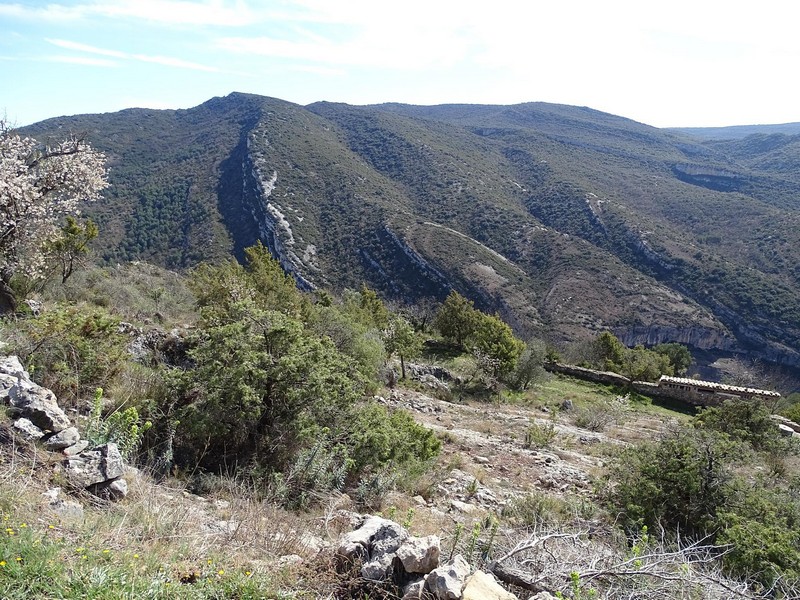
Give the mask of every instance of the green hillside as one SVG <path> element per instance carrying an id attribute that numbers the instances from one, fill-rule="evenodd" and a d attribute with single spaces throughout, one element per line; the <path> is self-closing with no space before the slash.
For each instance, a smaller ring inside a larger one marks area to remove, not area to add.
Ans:
<path id="1" fill-rule="evenodd" d="M 593 330 L 612 329 L 629 344 L 678 341 L 708 350 L 738 352 L 794 366 L 800 366 L 800 259 L 798 253 L 800 190 L 798 137 L 774 133 L 718 142 L 660 129 L 586 108 L 536 103 L 507 106 L 449 105 L 427 107 L 392 104 L 369 106 L 317 103 L 305 107 L 265 97 L 233 93 L 185 111 L 136 110 L 54 119 L 24 129 L 36 138 L 79 130 L 110 157 L 112 186 L 103 200 L 85 211 L 101 225 L 102 259 L 109 262 L 139 259 L 179 268 L 237 253 L 261 238 L 303 287 L 341 289 L 365 282 L 402 303 L 443 298 L 452 287 L 474 299 L 483 310 L 496 310 L 523 335 L 535 333 L 559 342 L 581 339 Z"/>

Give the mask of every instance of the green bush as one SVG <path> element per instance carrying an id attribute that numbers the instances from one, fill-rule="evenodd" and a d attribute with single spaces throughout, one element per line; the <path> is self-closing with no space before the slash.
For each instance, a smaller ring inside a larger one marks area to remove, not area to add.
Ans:
<path id="1" fill-rule="evenodd" d="M 123 367 L 127 358 L 126 347 L 128 340 L 119 330 L 119 320 L 102 308 L 83 305 L 54 306 L 38 317 L 19 321 L 14 339 L 14 350 L 39 384 L 52 390 L 62 402 L 90 396 L 98 386 L 106 386 Z"/>
<path id="2" fill-rule="evenodd" d="M 95 446 L 111 442 L 116 443 L 122 456 L 128 460 L 133 459 L 139 448 L 144 434 L 153 425 L 149 421 L 142 423 L 137 408 L 133 406 L 115 410 L 103 417 L 102 396 L 103 392 L 102 388 L 96 388 L 92 409 L 84 434 L 91 445 Z"/>
<path id="3" fill-rule="evenodd" d="M 348 435 L 348 443 L 351 449 L 350 455 L 354 463 L 354 472 L 359 473 L 368 470 L 375 470 L 390 465 L 412 475 L 419 474 L 425 463 L 439 453 L 441 443 L 434 432 L 415 422 L 409 413 L 403 410 L 389 410 L 373 401 L 359 406 L 356 411 Z"/>
<path id="4" fill-rule="evenodd" d="M 530 448 L 539 449 L 547 447 L 553 442 L 557 434 L 554 424 L 551 422 L 542 425 L 537 423 L 532 423 L 525 432 L 524 448 Z"/>
<path id="5" fill-rule="evenodd" d="M 664 527 L 668 531 L 680 531 L 682 535 L 703 537 L 714 530 L 718 513 L 731 498 L 731 457 L 735 447 L 724 435 L 711 431 L 695 431 L 682 429 L 673 431 L 657 442 L 648 442 L 624 449 L 612 463 L 609 474 L 611 485 L 607 488 L 605 498 L 610 510 L 618 514 L 624 526 L 630 531 L 639 531 L 643 524 L 651 528 Z"/>
<path id="6" fill-rule="evenodd" d="M 719 515 L 720 532 L 717 538 L 718 543 L 731 545 L 724 559 L 725 568 L 734 576 L 755 578 L 764 586 L 770 587 L 779 579 L 797 582 L 800 576 L 800 498 L 797 494 L 796 481 L 792 481 L 788 487 L 770 485 L 765 481 L 756 478 L 757 486 L 751 481 L 740 481 L 736 487 L 736 497 Z"/>
<path id="7" fill-rule="evenodd" d="M 697 427 L 713 430 L 730 436 L 732 439 L 750 444 L 756 450 L 767 450 L 776 449 L 782 442 L 779 430 L 775 422 L 771 419 L 769 409 L 759 400 L 729 399 L 717 407 L 707 407 L 701 410 L 695 418 L 695 423 Z"/>

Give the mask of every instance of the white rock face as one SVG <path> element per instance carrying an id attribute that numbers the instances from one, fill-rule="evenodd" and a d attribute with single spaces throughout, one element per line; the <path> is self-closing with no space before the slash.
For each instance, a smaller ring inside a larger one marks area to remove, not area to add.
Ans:
<path id="1" fill-rule="evenodd" d="M 19 418 L 14 421 L 12 426 L 21 436 L 21 437 L 27 441 L 36 441 L 40 439 L 45 435 L 43 431 L 37 427 L 29 420 L 25 418 Z"/>
<path id="2" fill-rule="evenodd" d="M 456 555 L 452 564 L 442 566 L 436 569 L 429 574 L 426 580 L 426 587 L 428 591 L 432 593 L 437 600 L 460 600 L 464 588 L 465 582 L 470 572 L 470 566 L 461 555 Z"/>
<path id="3" fill-rule="evenodd" d="M 397 549 L 396 556 L 401 562 L 404 568 L 407 573 L 417 573 L 424 574 L 429 573 L 439 566 L 440 546 L 440 538 L 434 534 L 423 538 L 411 537 Z"/>
<path id="4" fill-rule="evenodd" d="M 12 415 L 16 418 L 21 417 L 29 419 L 33 424 L 44 431 L 60 432 L 70 427 L 71 423 L 69 419 L 58 405 L 55 394 L 50 390 L 34 384 L 30 386 L 21 380 L 18 384 L 14 385 L 8 392 Z"/>
<path id="5" fill-rule="evenodd" d="M 61 431 L 46 438 L 43 442 L 44 447 L 48 450 L 53 451 L 61 450 L 68 447 L 73 446 L 80 441 L 80 434 L 77 428 L 73 427 L 69 427 Z"/>
<path id="6" fill-rule="evenodd" d="M 91 450 L 86 451 L 65 460 L 65 472 L 72 486 L 85 488 L 93 485 L 120 478 L 124 472 L 123 460 L 116 444 L 108 443 Z"/>
<path id="7" fill-rule="evenodd" d="M 516 595 L 509 592 L 499 585 L 492 575 L 486 573 L 481 571 L 477 571 L 467 579 L 462 594 L 462 600 L 518 600 Z"/>

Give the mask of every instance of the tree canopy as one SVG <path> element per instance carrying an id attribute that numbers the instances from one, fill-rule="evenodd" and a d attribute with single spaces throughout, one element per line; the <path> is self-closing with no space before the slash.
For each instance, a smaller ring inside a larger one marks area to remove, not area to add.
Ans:
<path id="1" fill-rule="evenodd" d="M 78 215 L 81 203 L 97 200 L 108 185 L 104 154 L 94 150 L 82 137 L 73 136 L 54 144 L 41 144 L 34 139 L 17 135 L 10 130 L 5 122 L 0 121 L 0 274 L 2 281 L 0 292 L 0 311 L 15 310 L 16 299 L 8 284 L 15 273 L 34 278 L 43 276 L 45 258 L 43 247 L 58 236 L 60 222 L 64 217 Z"/>

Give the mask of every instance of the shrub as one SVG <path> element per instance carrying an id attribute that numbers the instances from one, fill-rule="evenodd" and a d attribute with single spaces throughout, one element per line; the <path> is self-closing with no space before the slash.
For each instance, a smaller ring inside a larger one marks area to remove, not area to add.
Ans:
<path id="1" fill-rule="evenodd" d="M 96 388 L 92 409 L 85 433 L 86 439 L 94 446 L 112 442 L 117 445 L 123 457 L 129 460 L 133 458 L 140 446 L 144 433 L 153 425 L 149 421 L 141 423 L 138 410 L 133 406 L 123 409 L 115 410 L 103 418 L 102 411 L 102 388 Z"/>
<path id="2" fill-rule="evenodd" d="M 582 406 L 574 410 L 572 414 L 572 421 L 575 426 L 592 431 L 597 432 L 605 430 L 608 426 L 617 422 L 620 418 L 620 410 L 610 403 L 605 402 L 601 402 Z"/>
<path id="3" fill-rule="evenodd" d="M 553 441 L 557 434 L 554 424 L 550 421 L 545 424 L 532 423 L 527 429 L 525 434 L 524 447 L 538 449 L 548 447 Z"/>
<path id="4" fill-rule="evenodd" d="M 643 524 L 651 528 L 662 526 L 669 531 L 680 530 L 683 535 L 704 536 L 714 529 L 717 513 L 731 497 L 731 455 L 736 447 L 723 436 L 713 431 L 695 431 L 682 429 L 670 432 L 661 440 L 624 449 L 612 463 L 609 474 L 611 485 L 606 491 L 605 499 L 610 509 L 618 514 L 629 531 L 639 530 Z"/>
<path id="5" fill-rule="evenodd" d="M 102 308 L 83 305 L 56 306 L 38 317 L 18 322 L 17 339 L 14 350 L 28 368 L 36 382 L 52 390 L 61 401 L 72 400 L 91 395 L 98 386 L 105 386 L 122 368 L 127 357 L 125 349 L 128 340 L 119 330 L 119 321 Z"/>
<path id="6" fill-rule="evenodd" d="M 390 411 L 377 403 L 371 402 L 358 407 L 348 434 L 348 443 L 355 473 L 382 468 L 391 465 L 412 475 L 419 474 L 424 463 L 437 455 L 442 444 L 433 431 L 416 423 L 408 412 L 401 410 Z"/>
<path id="7" fill-rule="evenodd" d="M 747 443 L 757 450 L 766 450 L 773 449 L 780 445 L 781 441 L 779 429 L 770 416 L 770 412 L 764 404 L 759 400 L 730 399 L 725 401 L 720 407 L 706 407 L 699 412 L 695 419 L 696 426 L 724 433 L 735 440 Z"/>

